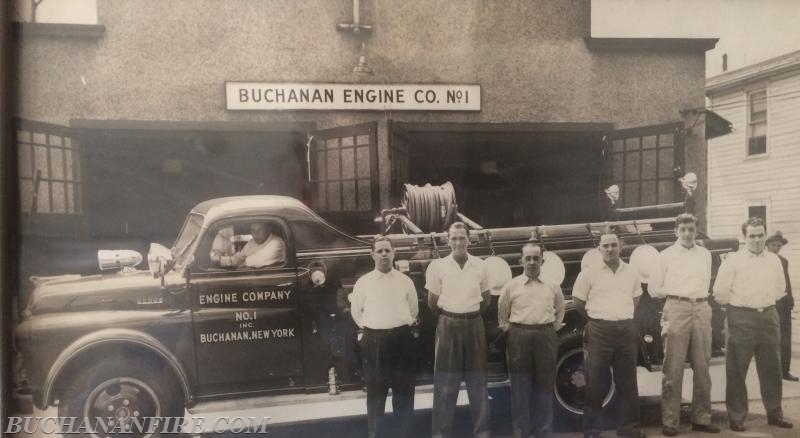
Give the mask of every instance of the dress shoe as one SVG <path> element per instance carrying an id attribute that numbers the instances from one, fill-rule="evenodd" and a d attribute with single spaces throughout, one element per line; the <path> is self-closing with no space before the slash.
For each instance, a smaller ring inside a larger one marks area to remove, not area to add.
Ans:
<path id="1" fill-rule="evenodd" d="M 783 374 L 783 379 L 789 381 L 796 382 L 800 381 L 800 378 L 791 374 L 790 372 L 787 372 Z"/>
<path id="2" fill-rule="evenodd" d="M 784 428 L 788 429 L 793 428 L 793 424 L 785 419 L 781 417 L 777 418 L 768 418 L 768 424 L 772 426 L 775 426 L 780 428 Z"/>
<path id="3" fill-rule="evenodd" d="M 639 429 L 635 428 L 630 428 L 632 429 L 617 430 L 617 437 L 632 438 L 646 438 L 647 436 L 644 432 Z"/>
<path id="4" fill-rule="evenodd" d="M 716 433 L 720 433 L 720 428 L 712 424 L 701 424 L 693 423 L 692 426 L 692 431 L 696 431 L 700 432 L 716 434 Z"/>
<path id="5" fill-rule="evenodd" d="M 745 426 L 741 423 L 730 423 L 730 430 L 733 431 L 738 432 L 742 432 L 746 431 L 746 430 Z"/>
<path id="6" fill-rule="evenodd" d="M 672 437 L 679 435 L 679 431 L 677 428 L 664 426 L 663 428 L 662 426 L 662 434 L 663 436 Z"/>

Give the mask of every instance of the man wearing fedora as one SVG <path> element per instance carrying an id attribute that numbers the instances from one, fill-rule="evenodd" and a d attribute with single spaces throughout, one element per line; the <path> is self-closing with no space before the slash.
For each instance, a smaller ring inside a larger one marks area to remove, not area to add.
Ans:
<path id="1" fill-rule="evenodd" d="M 784 237 L 780 231 L 777 231 L 766 240 L 767 249 L 778 256 L 781 262 L 785 279 L 786 287 L 786 295 L 776 302 L 776 308 L 778 312 L 780 326 L 781 363 L 783 379 L 789 381 L 796 382 L 800 379 L 790 373 L 791 353 L 791 313 L 794 306 L 794 302 L 788 268 L 788 260 L 779 254 L 782 247 L 788 243 L 788 240 Z"/>

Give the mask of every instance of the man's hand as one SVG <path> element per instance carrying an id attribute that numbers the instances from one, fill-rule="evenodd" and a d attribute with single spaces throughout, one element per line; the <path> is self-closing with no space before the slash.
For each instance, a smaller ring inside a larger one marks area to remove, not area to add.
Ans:
<path id="1" fill-rule="evenodd" d="M 586 311 L 586 302 L 580 299 L 576 298 L 573 297 L 573 302 L 575 306 L 575 308 L 582 317 L 586 320 L 589 320 L 588 315 Z"/>

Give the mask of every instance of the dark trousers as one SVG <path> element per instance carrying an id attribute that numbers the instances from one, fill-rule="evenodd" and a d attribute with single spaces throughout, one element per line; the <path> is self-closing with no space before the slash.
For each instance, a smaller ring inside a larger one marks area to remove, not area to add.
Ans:
<path id="1" fill-rule="evenodd" d="M 467 319 L 456 318 L 440 314 L 436 331 L 434 375 L 434 391 L 432 415 L 432 438 L 452 437 L 453 419 L 461 381 L 465 380 L 470 404 L 470 409 L 473 425 L 473 433 L 476 438 L 488 438 L 490 433 L 489 416 L 489 404 L 487 382 L 488 365 L 484 323 L 480 316 Z"/>
<path id="2" fill-rule="evenodd" d="M 748 398 L 746 384 L 746 377 L 750 362 L 754 356 L 763 401 L 768 417 L 782 418 L 781 400 L 782 396 L 782 381 L 779 346 L 780 339 L 778 315 L 774 307 L 768 308 L 761 312 L 728 306 L 727 314 L 728 336 L 726 358 L 726 404 L 730 423 L 742 424 L 745 420 L 748 412 Z"/>
<path id="3" fill-rule="evenodd" d="M 402 326 L 394 329 L 384 330 L 365 329 L 362 347 L 362 356 L 367 394 L 368 437 L 386 436 L 388 431 L 384 423 L 385 405 L 388 389 L 392 388 L 392 401 L 394 416 L 398 421 L 397 429 L 400 437 L 408 437 L 413 423 L 416 361 L 416 343 L 409 326 Z"/>
<path id="4" fill-rule="evenodd" d="M 527 438 L 533 429 L 536 438 L 552 437 L 553 410 L 553 391 L 557 357 L 558 339 L 554 328 L 550 324 L 540 328 L 523 327 L 512 324 L 509 330 L 507 345 L 507 360 L 511 386 L 512 436 L 516 438 Z M 533 407 L 533 416 L 530 414 Z"/>
<path id="5" fill-rule="evenodd" d="M 791 302 L 791 297 L 785 296 L 776 302 L 776 308 L 778 312 L 780 329 L 780 340 L 781 366 L 783 374 L 789 373 L 791 365 L 791 340 L 792 326 L 791 313 L 792 309 Z"/>
<path id="6" fill-rule="evenodd" d="M 638 332 L 633 320 L 614 321 L 594 320 L 588 322 L 584 332 L 585 367 L 587 386 L 587 400 L 583 420 L 584 431 L 600 431 L 602 422 L 602 406 L 612 379 L 610 369 L 613 368 L 613 380 L 619 403 L 619 415 L 617 422 L 617 431 L 628 431 L 638 427 L 639 417 L 638 385 L 636 371 L 639 345 Z"/>

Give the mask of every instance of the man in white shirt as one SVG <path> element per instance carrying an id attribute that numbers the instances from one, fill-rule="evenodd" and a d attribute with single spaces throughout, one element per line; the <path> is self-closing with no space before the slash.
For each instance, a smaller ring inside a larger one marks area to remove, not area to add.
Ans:
<path id="1" fill-rule="evenodd" d="M 508 331 L 507 359 L 511 388 L 512 432 L 513 438 L 527 438 L 533 429 L 534 437 L 552 437 L 553 407 L 553 394 L 558 346 L 557 332 L 564 318 L 564 298 L 560 286 L 543 282 L 539 277 L 543 260 L 541 247 L 531 243 L 523 246 L 520 262 L 525 272 L 512 279 L 505 286 L 498 302 L 498 323 L 501 328 Z M 533 406 L 533 420 L 531 423 L 531 410 Z"/>
<path id="2" fill-rule="evenodd" d="M 640 277 L 634 269 L 620 259 L 621 244 L 617 235 L 606 233 L 600 237 L 599 249 L 604 261 L 602 265 L 580 272 L 573 287 L 572 296 L 578 311 L 588 318 L 584 333 L 586 389 L 587 399 L 583 418 L 584 436 L 588 438 L 600 437 L 602 404 L 610 384 L 610 368 L 613 368 L 613 380 L 620 402 L 617 429 L 617 436 L 641 438 L 647 436 L 639 428 L 639 406 L 636 368 L 638 356 L 639 334 L 633 319 L 635 308 L 642 294 Z"/>
<path id="3" fill-rule="evenodd" d="M 223 267 L 262 267 L 281 264 L 285 262 L 285 245 L 283 239 L 272 232 L 271 225 L 264 222 L 255 222 L 250 225 L 250 230 L 252 239 L 246 243 L 242 249 L 231 256 L 220 255 L 218 259 L 219 265 Z M 216 261 L 214 257 L 214 251 L 212 251 L 212 261 Z"/>
<path id="4" fill-rule="evenodd" d="M 377 236 L 372 243 L 372 256 L 376 268 L 358 279 L 350 296 L 352 317 L 358 326 L 364 330 L 362 342 L 362 358 L 367 394 L 368 437 L 373 438 L 388 434 L 383 420 L 388 389 L 392 387 L 392 401 L 394 416 L 399 419 L 400 438 L 409 437 L 413 421 L 416 357 L 416 343 L 410 327 L 417 320 L 418 306 L 416 289 L 411 279 L 393 268 L 394 252 L 391 240 L 384 236 Z"/>
<path id="5" fill-rule="evenodd" d="M 692 430 L 710 433 L 719 433 L 720 429 L 711 423 L 711 412 L 709 363 L 711 355 L 711 320 L 712 312 L 708 300 L 712 264 L 710 252 L 695 243 L 697 228 L 697 218 L 689 213 L 678 215 L 675 222 L 676 243 L 659 253 L 660 270 L 650 284 L 649 292 L 653 298 L 665 298 L 661 323 L 665 349 L 662 384 L 662 435 L 675 436 L 679 434 L 680 408 L 684 370 L 688 353 L 693 372 Z"/>
<path id="6" fill-rule="evenodd" d="M 765 407 L 769 424 L 784 428 L 791 428 L 792 424 L 784 419 L 781 405 L 782 397 L 782 375 L 780 359 L 780 328 L 775 303 L 785 295 L 785 280 L 781 262 L 775 254 L 765 251 L 766 225 L 761 218 L 751 218 L 742 225 L 745 247 L 724 260 L 720 267 L 713 287 L 714 299 L 726 308 L 728 333 L 726 356 L 726 403 L 731 430 L 738 432 L 746 430 L 744 424 L 748 411 L 748 400 L 745 380 L 751 359 L 755 356 L 756 369 L 758 373 L 763 403 Z"/>
<path id="7" fill-rule="evenodd" d="M 432 262 L 426 272 L 426 288 L 428 292 L 428 303 L 432 311 L 439 314 L 436 335 L 432 421 L 432 438 L 452 437 L 453 416 L 462 378 L 466 383 L 473 426 L 473 433 L 476 438 L 488 438 L 490 433 L 487 376 L 488 369 L 485 330 L 481 312 L 487 308 L 490 302 L 488 277 L 483 259 L 468 254 L 469 234 L 465 224 L 456 221 L 448 230 L 448 243 L 452 251 L 450 255 Z"/>

